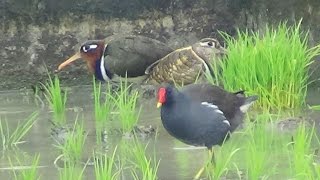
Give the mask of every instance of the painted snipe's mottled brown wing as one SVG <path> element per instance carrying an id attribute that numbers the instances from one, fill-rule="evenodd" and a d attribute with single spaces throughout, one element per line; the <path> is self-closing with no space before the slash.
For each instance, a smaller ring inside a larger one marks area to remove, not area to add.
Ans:
<path id="1" fill-rule="evenodd" d="M 205 69 L 205 66 L 203 60 L 193 52 L 192 47 L 185 47 L 187 48 L 182 48 L 175 51 L 169 54 L 156 62 L 147 68 L 146 73 L 149 75 L 145 83 L 156 84 L 166 83 L 175 84 L 185 85 L 187 84 L 194 83 L 196 80 Z"/>
<path id="2" fill-rule="evenodd" d="M 117 35 L 106 38 L 107 47 L 104 54 L 105 58 L 105 67 L 113 73 L 123 77 L 127 74 L 128 77 L 135 77 L 145 75 L 145 71 L 147 67 L 159 59 L 163 57 L 173 51 L 172 49 L 165 44 L 157 40 L 150 38 L 142 36 L 138 36 L 128 35 L 122 36 Z"/>

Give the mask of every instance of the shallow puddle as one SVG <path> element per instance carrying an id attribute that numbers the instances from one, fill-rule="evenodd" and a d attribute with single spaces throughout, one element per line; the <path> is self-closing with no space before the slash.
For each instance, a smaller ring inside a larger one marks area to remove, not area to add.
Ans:
<path id="1" fill-rule="evenodd" d="M 8 120 L 9 129 L 15 129 L 19 121 L 24 119 L 36 110 L 40 112 L 38 119 L 25 138 L 23 138 L 26 142 L 18 145 L 19 150 L 15 151 L 7 151 L 3 152 L 0 162 L 0 179 L 8 179 L 13 176 L 10 163 L 8 159 L 11 157 L 13 164 L 17 168 L 24 168 L 15 164 L 15 157 L 18 156 L 26 157 L 40 154 L 40 161 L 39 165 L 40 179 L 54 180 L 59 179 L 58 169 L 54 166 L 54 161 L 60 153 L 54 146 L 55 142 L 50 136 L 51 128 L 51 113 L 46 102 L 44 97 L 39 98 L 44 102 L 39 101 L 31 92 L 19 91 L 12 91 L 8 92 L 0 92 L 0 114 L 1 120 Z M 155 106 L 155 99 L 143 100 L 141 115 L 138 125 L 151 125 L 157 128 L 158 132 L 156 139 L 151 138 L 140 141 L 145 144 L 149 142 L 148 147 L 148 154 L 152 155 L 155 149 L 157 160 L 160 160 L 158 175 L 159 179 L 170 180 L 182 180 L 191 179 L 203 164 L 207 156 L 207 151 L 203 148 L 192 148 L 179 142 L 173 138 L 163 129 L 159 115 L 159 111 Z M 95 133 L 92 90 L 91 86 L 82 86 L 69 88 L 67 104 L 68 109 L 67 114 L 68 123 L 72 125 L 77 116 L 84 121 L 85 130 L 88 132 L 83 159 L 84 162 L 91 157 L 96 140 Z M 237 179 L 245 173 L 243 169 L 240 168 L 237 173 L 236 170 L 228 171 L 227 179 Z M 312 105 L 320 103 L 318 95 L 319 92 L 315 90 L 309 93 L 308 100 Z M 94 179 L 94 166 L 88 165 L 85 170 L 83 179 Z M 316 120 L 320 117 L 318 112 L 312 112 L 311 117 Z M 236 138 L 231 138 L 230 141 L 240 141 Z M 276 173 L 271 177 L 277 177 Z M 122 179 L 132 179 L 127 177 Z M 237 132 L 234 136 L 238 137 Z M 319 125 L 319 121 L 315 124 Z M 236 161 L 240 157 L 236 157 Z"/>

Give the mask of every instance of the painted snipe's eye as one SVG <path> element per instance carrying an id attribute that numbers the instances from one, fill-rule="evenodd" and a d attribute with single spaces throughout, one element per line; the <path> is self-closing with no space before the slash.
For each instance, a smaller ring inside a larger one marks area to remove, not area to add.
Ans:
<path id="1" fill-rule="evenodd" d="M 211 41 L 210 40 L 207 44 L 209 45 L 207 46 L 214 47 L 215 45 L 215 43 Z"/>
<path id="2" fill-rule="evenodd" d="M 86 53 L 87 52 L 91 50 L 92 50 L 96 49 L 98 45 L 94 44 L 90 44 L 92 45 L 83 45 L 81 49 L 82 49 L 82 51 Z"/>

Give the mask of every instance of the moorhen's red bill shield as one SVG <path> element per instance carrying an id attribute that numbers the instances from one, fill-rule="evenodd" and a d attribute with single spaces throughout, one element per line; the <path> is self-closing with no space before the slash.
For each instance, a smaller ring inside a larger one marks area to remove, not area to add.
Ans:
<path id="1" fill-rule="evenodd" d="M 242 119 L 242 115 L 257 98 L 257 96 L 251 96 L 246 98 L 243 93 L 243 91 L 235 93 L 230 93 L 216 86 L 205 84 L 194 84 L 185 86 L 182 91 L 178 91 L 175 87 L 171 86 L 161 87 L 158 92 L 158 107 L 161 106 L 161 116 L 162 124 L 169 134 L 187 144 L 197 146 L 206 146 L 212 159 L 213 159 L 213 154 L 212 147 L 215 145 L 222 145 L 225 140 L 229 138 L 230 132 L 234 130 L 237 122 L 232 126 L 230 120 Z M 194 179 L 198 179 L 204 170 L 204 166 L 197 174 Z M 211 94 L 202 94 L 207 91 Z M 230 108 L 224 107 L 222 106 L 230 106 Z"/>

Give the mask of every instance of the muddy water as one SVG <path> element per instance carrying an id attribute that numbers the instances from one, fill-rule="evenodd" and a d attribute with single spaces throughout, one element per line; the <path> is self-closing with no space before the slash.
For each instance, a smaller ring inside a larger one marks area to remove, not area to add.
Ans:
<path id="1" fill-rule="evenodd" d="M 24 140 L 28 142 L 19 145 L 19 153 L 11 151 L 2 154 L 0 162 L 0 179 L 11 179 L 8 177 L 13 177 L 11 170 L 2 169 L 10 166 L 8 160 L 8 156 L 13 157 L 18 155 L 31 156 L 40 153 L 40 161 L 39 165 L 44 167 L 39 169 L 41 175 L 41 179 L 54 180 L 58 179 L 58 171 L 53 163 L 55 159 L 60 153 L 53 145 L 55 142 L 50 136 L 50 131 L 51 125 L 49 121 L 51 117 L 51 113 L 46 103 L 40 101 L 34 97 L 31 91 L 12 91 L 8 92 L 0 92 L 0 115 L 2 119 L 8 119 L 10 129 L 14 129 L 19 120 L 24 119 L 34 111 L 40 111 L 40 116 L 33 127 Z M 141 118 L 138 125 L 152 125 L 157 128 L 159 132 L 156 143 L 156 157 L 161 160 L 160 163 L 158 175 L 160 179 L 170 180 L 177 179 L 186 180 L 191 178 L 201 166 L 207 155 L 206 149 L 201 149 L 177 150 L 177 148 L 188 146 L 178 142 L 168 135 L 161 125 L 159 114 L 159 110 L 155 108 L 155 99 L 143 100 Z M 83 86 L 79 87 L 72 87 L 68 92 L 69 95 L 67 103 L 68 111 L 67 115 L 71 125 L 77 115 L 85 121 L 85 128 L 89 134 L 86 143 L 86 147 L 90 147 L 85 150 L 84 157 L 89 157 L 92 152 L 92 147 L 94 147 L 95 139 L 93 112 L 93 103 L 92 90 L 90 86 Z M 319 91 L 315 90 L 308 95 L 308 100 L 312 104 L 320 103 L 318 96 Z M 93 166 L 88 166 L 85 171 L 85 179 L 94 179 L 94 171 Z M 319 113 L 313 113 L 313 117 L 319 117 Z M 40 98 L 45 101 L 44 97 Z"/>
<path id="2" fill-rule="evenodd" d="M 9 92 L 0 92 L 0 115 L 1 119 L 6 119 L 9 123 L 9 128 L 13 130 L 19 121 L 24 119 L 30 115 L 33 111 L 40 111 L 39 117 L 35 124 L 26 137 L 24 138 L 27 142 L 19 145 L 20 152 L 5 152 L 2 156 L 0 162 L 0 168 L 4 168 L 0 170 L 0 179 L 8 179 L 9 175 L 12 177 L 12 171 L 5 169 L 10 167 L 8 160 L 9 156 L 13 158 L 18 155 L 25 156 L 31 156 L 40 153 L 40 166 L 45 166 L 39 169 L 42 178 L 49 180 L 54 180 L 58 179 L 58 171 L 53 163 L 55 159 L 60 153 L 53 145 L 56 142 L 50 137 L 51 127 L 52 127 L 49 121 L 51 117 L 51 113 L 45 101 L 44 97 L 40 98 L 45 102 L 42 102 L 35 98 L 31 91 L 11 91 Z M 144 101 L 142 105 L 141 118 L 138 125 L 152 125 L 158 129 L 158 134 L 156 144 L 157 159 L 161 159 L 159 170 L 159 177 L 162 179 L 187 179 L 195 173 L 201 165 L 203 159 L 207 154 L 204 149 L 189 150 L 187 151 L 175 150 L 174 147 L 187 147 L 170 137 L 162 127 L 159 115 L 159 111 L 155 106 L 156 104 L 154 99 Z M 68 109 L 67 116 L 71 126 L 77 116 L 84 120 L 86 132 L 89 132 L 86 143 L 86 147 L 94 147 L 95 142 L 93 102 L 92 90 L 90 86 L 84 86 L 80 87 L 72 87 L 68 92 L 68 98 L 67 105 Z M 93 166 L 87 166 L 84 179 L 94 179 L 94 171 Z M 84 157 L 90 157 L 93 149 L 89 148 L 85 150 Z M 193 163 L 183 163 L 189 159 Z M 25 165 L 31 164 L 29 160 Z M 152 148 L 152 143 L 148 145 Z"/>

